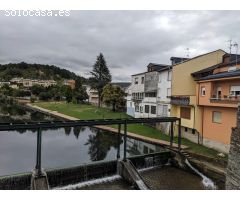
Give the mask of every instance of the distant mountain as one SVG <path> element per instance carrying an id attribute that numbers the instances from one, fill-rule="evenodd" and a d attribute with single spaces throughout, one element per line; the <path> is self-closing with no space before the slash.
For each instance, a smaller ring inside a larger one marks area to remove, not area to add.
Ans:
<path id="1" fill-rule="evenodd" d="M 40 79 L 44 80 L 51 79 L 57 81 L 64 79 L 72 79 L 80 81 L 85 84 L 86 80 L 84 77 L 79 76 L 72 72 L 68 70 L 57 67 L 53 65 L 32 64 L 28 64 L 24 62 L 20 62 L 22 63 L 18 63 L 14 64 L 12 63 L 1 65 L 0 63 L 0 80 L 3 81 L 8 81 L 13 78 L 15 77 L 19 77 L 35 79 Z"/>

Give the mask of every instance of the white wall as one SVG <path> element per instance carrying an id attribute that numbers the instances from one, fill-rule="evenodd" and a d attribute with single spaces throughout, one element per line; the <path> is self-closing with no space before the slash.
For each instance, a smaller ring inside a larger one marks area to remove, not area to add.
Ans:
<path id="1" fill-rule="evenodd" d="M 157 94 L 158 100 L 158 101 L 168 103 L 170 103 L 170 99 L 166 97 L 171 95 L 171 80 L 172 79 L 168 80 L 168 70 L 166 70 L 161 72 L 159 74 L 158 93 L 158 96 Z M 170 77 L 171 79 L 171 75 L 172 71 L 170 71 Z M 168 92 L 168 87 L 169 89 L 169 95 Z"/>

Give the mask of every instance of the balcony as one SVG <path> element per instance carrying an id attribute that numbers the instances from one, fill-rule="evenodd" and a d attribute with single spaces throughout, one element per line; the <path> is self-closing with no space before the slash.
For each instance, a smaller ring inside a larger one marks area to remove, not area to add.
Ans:
<path id="1" fill-rule="evenodd" d="M 132 96 L 132 101 L 137 102 L 138 101 L 142 101 L 143 99 L 143 97 L 140 97 Z"/>
<path id="2" fill-rule="evenodd" d="M 235 96 L 231 95 L 224 95 L 222 96 L 212 95 L 210 99 L 210 102 L 213 103 L 234 103 L 232 104 L 240 102 L 240 95 L 233 95 Z"/>
<path id="3" fill-rule="evenodd" d="M 175 105 L 189 105 L 190 101 L 190 97 L 188 96 L 170 96 L 170 100 L 171 98 L 170 103 L 170 104 Z"/>

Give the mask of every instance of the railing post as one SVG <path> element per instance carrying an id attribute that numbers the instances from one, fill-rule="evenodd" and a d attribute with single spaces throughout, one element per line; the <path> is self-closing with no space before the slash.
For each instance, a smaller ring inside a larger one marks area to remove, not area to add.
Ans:
<path id="1" fill-rule="evenodd" d="M 42 173 L 41 166 L 41 152 L 42 136 L 42 132 L 41 128 L 38 128 L 37 137 L 37 153 L 36 157 L 37 157 L 36 165 L 35 169 L 36 167 L 37 173 L 40 177 Z"/>
<path id="2" fill-rule="evenodd" d="M 179 118 L 178 129 L 178 149 L 181 150 L 181 118 Z"/>
<path id="3" fill-rule="evenodd" d="M 171 122 L 170 135 L 170 147 L 174 146 L 173 145 L 173 134 L 174 136 L 173 129 L 173 122 Z"/>
<path id="4" fill-rule="evenodd" d="M 117 155 L 117 159 L 121 158 L 120 157 L 120 144 L 121 134 L 120 136 L 121 130 L 121 124 L 118 124 L 118 140 L 117 138 L 118 142 L 118 146 Z"/>
<path id="5" fill-rule="evenodd" d="M 127 122 L 125 119 L 124 128 L 124 159 L 122 160 L 126 161 L 126 155 L 127 141 Z"/>

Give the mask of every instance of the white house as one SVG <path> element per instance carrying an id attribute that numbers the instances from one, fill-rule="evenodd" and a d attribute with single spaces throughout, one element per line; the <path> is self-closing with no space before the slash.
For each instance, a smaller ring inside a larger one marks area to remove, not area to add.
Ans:
<path id="1" fill-rule="evenodd" d="M 171 87 L 172 69 L 172 65 L 150 63 L 147 67 L 147 71 L 139 74 L 132 75 L 132 81 L 131 85 L 128 89 L 127 104 L 127 114 L 132 116 L 136 118 L 161 117 L 165 117 L 170 116 L 170 111 L 171 107 L 170 105 Z M 162 130 L 167 134 L 169 130 L 169 123 L 162 123 L 155 126 Z M 171 57 L 172 64 L 182 62 L 186 58 Z"/>

